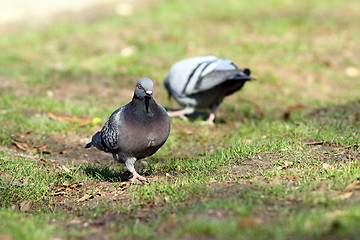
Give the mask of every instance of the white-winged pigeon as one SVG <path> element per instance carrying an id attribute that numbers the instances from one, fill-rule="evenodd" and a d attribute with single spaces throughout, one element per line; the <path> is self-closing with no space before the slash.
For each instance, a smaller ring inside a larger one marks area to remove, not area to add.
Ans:
<path id="1" fill-rule="evenodd" d="M 249 69 L 240 69 L 231 61 L 226 59 L 218 58 L 214 56 L 199 56 L 185 59 L 174 64 L 171 68 L 168 75 L 165 80 L 164 84 L 170 96 L 173 96 L 178 103 L 185 108 L 177 111 L 168 112 L 169 116 L 178 116 L 186 119 L 185 114 L 191 114 L 197 109 L 210 109 L 210 113 L 209 118 L 203 123 L 213 124 L 215 117 L 215 113 L 218 107 L 225 97 L 241 89 L 246 81 L 254 79 L 250 75 L 251 73 Z"/>

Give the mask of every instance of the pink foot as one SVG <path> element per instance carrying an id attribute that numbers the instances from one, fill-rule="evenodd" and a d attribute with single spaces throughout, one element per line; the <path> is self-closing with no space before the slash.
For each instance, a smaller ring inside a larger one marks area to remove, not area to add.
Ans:
<path id="1" fill-rule="evenodd" d="M 188 121 L 188 119 L 183 112 L 175 111 L 173 112 L 168 112 L 169 117 L 179 117 L 185 121 Z"/>
<path id="2" fill-rule="evenodd" d="M 135 171 L 131 174 L 133 174 L 133 177 L 128 181 L 133 182 L 135 182 L 137 179 L 141 181 L 148 181 L 147 178 L 144 177 L 140 175 Z"/>
<path id="3" fill-rule="evenodd" d="M 215 115 L 214 113 L 210 113 L 209 118 L 205 121 L 201 122 L 202 125 L 207 125 L 214 126 Z"/>

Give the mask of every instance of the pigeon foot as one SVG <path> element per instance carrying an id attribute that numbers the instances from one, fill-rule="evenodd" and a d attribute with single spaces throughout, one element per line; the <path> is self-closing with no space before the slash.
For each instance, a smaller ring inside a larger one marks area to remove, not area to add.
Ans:
<path id="1" fill-rule="evenodd" d="M 133 174 L 133 177 L 130 179 L 128 180 L 133 183 L 137 180 L 142 181 L 140 182 L 147 181 L 148 181 L 148 179 L 142 176 L 135 171 L 131 174 Z"/>
<path id="2" fill-rule="evenodd" d="M 203 125 L 215 126 L 214 125 L 215 115 L 214 113 L 210 113 L 209 118 L 206 120 L 200 123 Z"/>
<path id="3" fill-rule="evenodd" d="M 184 120 L 187 121 L 188 121 L 188 119 L 182 111 L 171 111 L 173 112 L 168 112 L 169 117 L 179 117 Z"/>
<path id="4" fill-rule="evenodd" d="M 169 111 L 168 113 L 169 117 L 179 117 L 184 120 L 187 121 L 188 121 L 188 118 L 184 115 L 186 114 L 190 114 L 194 112 L 194 109 L 189 107 L 187 107 L 185 108 L 180 110 L 174 111 Z"/>
<path id="5" fill-rule="evenodd" d="M 202 121 L 201 124 L 202 125 L 214 126 L 214 122 L 212 121 L 211 121 L 205 120 L 207 121 Z"/>

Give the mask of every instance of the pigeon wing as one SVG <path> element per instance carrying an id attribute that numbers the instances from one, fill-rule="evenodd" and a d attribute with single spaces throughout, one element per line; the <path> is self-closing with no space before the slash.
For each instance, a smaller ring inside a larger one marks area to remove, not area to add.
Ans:
<path id="1" fill-rule="evenodd" d="M 198 77 L 192 81 L 194 81 L 193 88 L 188 90 L 190 94 L 196 94 L 197 93 L 206 91 L 215 87 L 219 85 L 228 80 L 233 79 L 234 76 L 241 74 L 242 71 L 231 61 L 226 59 L 218 58 L 214 60 L 207 63 L 202 69 L 197 76 Z"/>
<path id="2" fill-rule="evenodd" d="M 120 126 L 119 121 L 124 107 L 122 107 L 113 112 L 112 114 L 108 120 L 104 125 L 101 131 L 100 132 L 100 137 L 101 145 L 103 149 L 103 151 L 108 152 L 117 152 L 119 148 L 119 144 Z"/>

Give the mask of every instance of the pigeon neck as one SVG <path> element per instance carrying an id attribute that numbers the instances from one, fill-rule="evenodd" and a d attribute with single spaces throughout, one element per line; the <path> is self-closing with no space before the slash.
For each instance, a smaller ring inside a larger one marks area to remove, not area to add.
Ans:
<path id="1" fill-rule="evenodd" d="M 133 98 L 133 103 L 135 106 L 139 111 L 140 112 L 144 112 L 151 115 L 153 114 L 153 109 L 156 104 L 152 97 L 140 97 L 136 95 L 134 95 Z"/>

